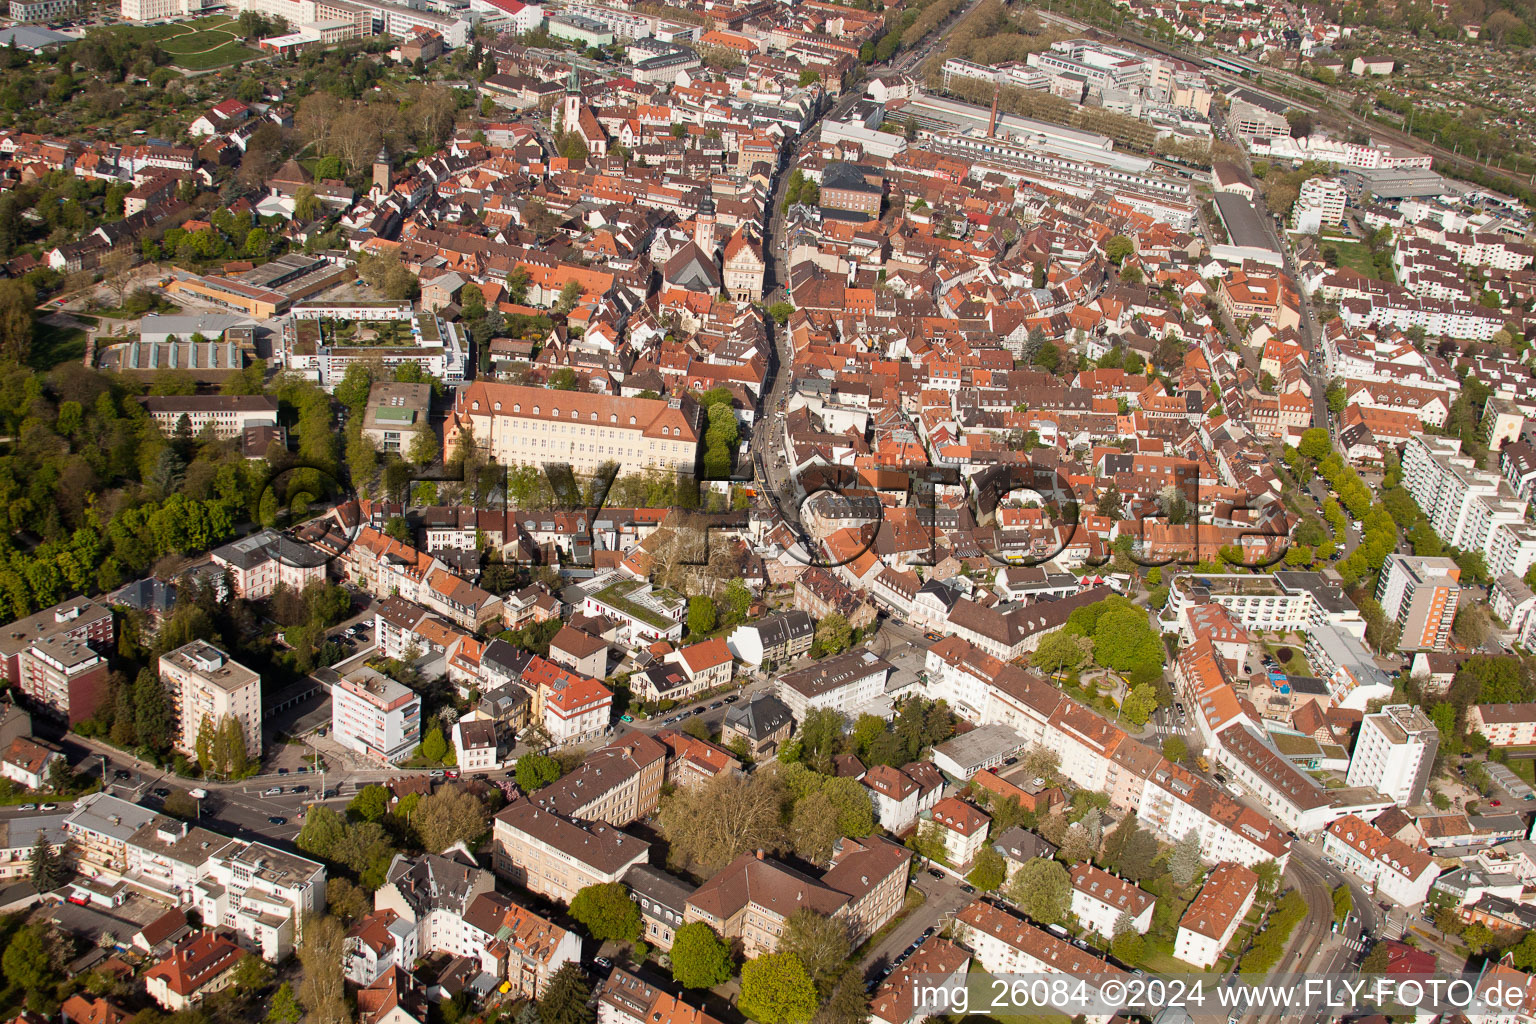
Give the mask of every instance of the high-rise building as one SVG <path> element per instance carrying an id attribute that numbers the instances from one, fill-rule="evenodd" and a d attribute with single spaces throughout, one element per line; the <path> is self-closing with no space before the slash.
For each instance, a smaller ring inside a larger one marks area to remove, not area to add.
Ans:
<path id="1" fill-rule="evenodd" d="M 371 669 L 362 668 L 334 684 L 332 691 L 333 715 L 333 738 L 344 746 L 388 762 L 396 762 L 408 756 L 420 742 L 422 701 L 419 694 L 400 683 Z"/>
<path id="2" fill-rule="evenodd" d="M 1470 457 L 1462 454 L 1460 439 L 1416 434 L 1406 443 L 1402 461 L 1403 486 L 1421 509 L 1438 536 L 1448 545 L 1482 553 L 1492 578 L 1511 572 L 1522 577 L 1531 564 L 1536 563 L 1536 528 L 1525 521 L 1528 500 L 1519 496 L 1505 479 L 1495 472 L 1479 469 Z"/>
<path id="3" fill-rule="evenodd" d="M 1393 705 L 1364 717 L 1347 774 L 1347 785 L 1372 787 L 1404 807 L 1415 805 L 1422 800 L 1439 744 L 1439 732 L 1419 708 L 1409 705 Z"/>
<path id="4" fill-rule="evenodd" d="M 159 674 L 166 686 L 177 720 L 174 748 L 196 760 L 199 735 L 205 721 L 215 728 L 222 727 L 227 718 L 238 722 L 245 741 L 247 758 L 259 759 L 262 748 L 261 723 L 261 681 L 255 671 L 234 661 L 223 651 L 200 639 L 167 653 L 159 659 Z"/>
<path id="5" fill-rule="evenodd" d="M 1380 575 L 1377 598 L 1387 619 L 1397 622 L 1401 630 L 1400 650 L 1442 650 L 1448 645 L 1458 605 L 1460 568 L 1454 560 L 1444 557 L 1401 555 L 1394 553 L 1386 556 Z"/>

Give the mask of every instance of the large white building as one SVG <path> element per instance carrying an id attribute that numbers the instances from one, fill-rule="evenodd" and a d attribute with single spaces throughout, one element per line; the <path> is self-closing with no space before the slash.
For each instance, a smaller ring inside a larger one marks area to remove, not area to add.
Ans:
<path id="1" fill-rule="evenodd" d="M 1439 732 L 1419 708 L 1408 705 L 1393 705 L 1364 717 L 1347 774 L 1347 783 L 1351 786 L 1368 786 L 1386 795 L 1399 806 L 1408 807 L 1419 803 L 1423 798 L 1439 743 Z"/>
<path id="2" fill-rule="evenodd" d="M 198 759 L 198 740 L 205 727 L 213 731 L 222 727 L 228 718 L 239 723 L 245 743 L 247 759 L 258 761 L 262 751 L 261 719 L 262 715 L 261 680 L 256 672 L 234 661 L 224 652 L 200 639 L 167 653 L 159 659 L 159 676 L 165 685 L 177 718 L 174 747 L 194 760 Z"/>
<path id="3" fill-rule="evenodd" d="M 694 475 L 704 425 L 702 408 L 690 398 L 670 400 L 616 397 L 570 391 L 554 391 L 535 387 L 477 381 L 460 391 L 445 428 L 445 450 L 453 452 L 462 431 L 471 431 L 476 446 L 501 465 L 569 464 L 576 473 L 590 473 L 607 464 L 619 464 L 627 472 L 652 468 Z"/>
<path id="4" fill-rule="evenodd" d="M 1225 607 L 1234 622 L 1248 630 L 1306 632 L 1321 625 L 1335 627 L 1362 638 L 1366 627 L 1363 617 L 1339 586 L 1316 572 L 1276 572 L 1270 575 L 1236 574 L 1181 574 L 1175 577 L 1170 588 L 1167 606 L 1160 620 L 1163 630 L 1169 632 L 1180 630 L 1186 607 L 1209 602 Z"/>
<path id="5" fill-rule="evenodd" d="M 234 841 L 223 851 L 210 859 L 208 875 L 197 885 L 196 903 L 205 923 L 233 930 L 241 944 L 256 951 L 264 959 L 274 963 L 284 960 L 302 939 L 303 920 L 324 911 L 326 906 L 326 879 L 324 866 L 314 861 L 261 843 Z"/>
<path id="6" fill-rule="evenodd" d="M 1387 836 L 1360 818 L 1349 814 L 1330 825 L 1324 837 L 1323 854 L 1325 862 L 1357 876 L 1378 896 L 1407 907 L 1413 907 L 1423 902 L 1440 870 L 1433 858 L 1397 839 Z"/>
<path id="7" fill-rule="evenodd" d="M 845 713 L 884 695 L 887 679 L 894 668 L 891 664 L 864 648 L 857 648 L 840 655 L 824 659 L 806 668 L 781 675 L 778 681 L 777 695 L 791 710 L 797 720 L 803 720 L 807 712 L 814 708 L 826 708 Z"/>
<path id="8" fill-rule="evenodd" d="M 1403 485 L 1444 543 L 1457 548 L 1482 552 L 1492 578 L 1509 572 L 1521 578 L 1536 559 L 1536 529 L 1525 521 L 1529 501 L 1518 496 L 1505 479 L 1496 472 L 1478 469 L 1470 457 L 1462 454 L 1460 439 L 1416 434 L 1406 443 L 1402 461 Z"/>
<path id="9" fill-rule="evenodd" d="M 1387 618 L 1398 623 L 1402 632 L 1399 648 L 1406 651 L 1444 649 L 1448 644 L 1459 601 L 1460 568 L 1454 560 L 1441 556 L 1430 557 L 1392 553 L 1387 555 L 1382 567 L 1377 598 Z"/>
<path id="10" fill-rule="evenodd" d="M 1103 960 L 992 904 L 977 899 L 955 916 L 956 940 L 973 952 L 982 968 L 994 975 L 1025 974 L 1067 974 L 1097 985 L 1113 980 L 1124 980 L 1126 973 Z M 1086 1016 L 1088 1024 L 1104 1024 L 1114 1016 L 1112 1012 Z"/>
<path id="11" fill-rule="evenodd" d="M 1144 935 L 1151 926 L 1155 901 L 1152 896 L 1135 885 L 1083 861 L 1071 869 L 1072 896 L 1070 909 L 1080 925 L 1106 938 L 1112 938 L 1122 915 L 1129 919 L 1129 928 Z"/>
<path id="12" fill-rule="evenodd" d="M 370 668 L 363 667 L 335 683 L 331 692 L 333 708 L 332 723 L 333 739 L 350 749 L 389 762 L 396 762 L 409 756 L 421 740 L 421 697 L 416 692 Z"/>
<path id="13" fill-rule="evenodd" d="M 1222 863 L 1212 870 L 1195 900 L 1191 902 L 1180 922 L 1175 942 L 1174 957 L 1202 970 L 1215 965 L 1254 903 L 1258 886 L 1257 874 L 1245 867 L 1230 863 Z"/>
<path id="14" fill-rule="evenodd" d="M 1337 226 L 1343 221 L 1347 195 L 1344 185 L 1335 178 L 1313 177 L 1301 184 L 1298 197 L 1292 209 L 1290 230 L 1301 234 L 1316 234 L 1325 226 Z"/>

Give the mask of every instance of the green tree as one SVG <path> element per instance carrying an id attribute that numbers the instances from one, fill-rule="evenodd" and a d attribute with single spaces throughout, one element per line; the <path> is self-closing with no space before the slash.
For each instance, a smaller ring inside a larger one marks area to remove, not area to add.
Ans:
<path id="1" fill-rule="evenodd" d="M 791 954 L 782 952 L 765 955 L 749 961 L 742 968 L 739 1007 L 744 1013 L 763 1024 L 807 1024 L 818 1007 L 818 995 L 813 981 L 799 958 Z"/>
<path id="2" fill-rule="evenodd" d="M 539 753 L 527 753 L 520 757 L 516 763 L 514 774 L 518 787 L 525 793 L 530 794 L 558 780 L 561 775 L 560 764 L 555 759 Z"/>
<path id="3" fill-rule="evenodd" d="M 1145 953 L 1145 941 L 1142 935 L 1138 933 L 1132 928 L 1126 927 L 1113 937 L 1111 945 L 1111 951 L 1122 964 L 1133 967 L 1140 963 Z"/>
<path id="4" fill-rule="evenodd" d="M 600 942 L 609 941 L 633 942 L 640 937 L 641 923 L 639 908 L 623 884 L 614 882 L 586 886 L 577 892 L 570 904 L 570 912 L 573 918 L 582 925 L 591 936 Z"/>
<path id="5" fill-rule="evenodd" d="M 1332 891 L 1332 899 L 1335 921 L 1341 925 L 1353 909 L 1353 899 L 1351 890 L 1347 884 L 1341 884 Z"/>
<path id="6" fill-rule="evenodd" d="M 830 655 L 840 654 L 848 649 L 852 642 L 852 628 L 845 617 L 841 613 L 831 612 L 817 623 L 815 641 L 823 652 Z"/>
<path id="7" fill-rule="evenodd" d="M 420 748 L 421 756 L 430 762 L 442 763 L 448 752 L 448 745 L 441 729 L 436 727 L 423 738 Z"/>
<path id="8" fill-rule="evenodd" d="M 1065 867 L 1055 860 L 1035 859 L 1026 862 L 1020 867 L 1009 886 L 1007 897 L 1034 921 L 1042 926 L 1056 924 L 1064 919 L 1071 902 L 1071 879 Z"/>
<path id="9" fill-rule="evenodd" d="M 707 596 L 697 595 L 689 598 L 687 611 L 688 627 L 690 635 L 701 636 L 710 632 L 715 628 L 716 620 L 716 609 L 713 600 Z"/>
<path id="10" fill-rule="evenodd" d="M 829 996 L 838 978 L 846 968 L 846 962 L 851 950 L 850 936 L 845 922 L 803 907 L 790 914 L 777 951 L 795 956 L 809 975 L 819 995 L 823 998 Z"/>
<path id="11" fill-rule="evenodd" d="M 44 924 L 31 924 L 23 927 L 12 935 L 0 960 L 0 969 L 11 984 L 26 992 L 38 992 L 51 988 L 61 977 L 55 949 L 56 943 L 51 941 Z"/>
<path id="12" fill-rule="evenodd" d="M 334 851 L 346 832 L 346 826 L 341 816 L 329 807 L 317 804 L 309 807 L 305 813 L 303 826 L 295 839 L 295 844 L 300 850 L 322 859 L 332 859 Z"/>
<path id="13" fill-rule="evenodd" d="M 984 892 L 996 891 L 1006 880 L 1006 864 L 1001 855 L 992 846 L 986 846 L 976 856 L 972 869 L 967 876 L 967 880 L 976 888 Z"/>
<path id="14" fill-rule="evenodd" d="M 348 817 L 354 820 L 381 822 L 388 812 L 390 795 L 389 790 L 381 785 L 373 784 L 363 787 L 348 804 L 346 809 Z"/>
<path id="15" fill-rule="evenodd" d="M 31 851 L 29 862 L 29 877 L 34 890 L 39 893 L 51 892 L 62 884 L 64 876 L 64 868 L 56 851 L 43 830 L 39 829 Z"/>
<path id="16" fill-rule="evenodd" d="M 266 1019 L 269 1024 L 297 1024 L 304 1013 L 289 983 L 283 982 L 272 997 Z"/>
<path id="17" fill-rule="evenodd" d="M 1187 744 L 1181 736 L 1170 736 L 1162 743 L 1162 752 L 1164 757 L 1172 763 L 1181 763 L 1188 755 L 1188 749 Z"/>
<path id="18" fill-rule="evenodd" d="M 689 922 L 676 929 L 673 945 L 670 951 L 672 978 L 685 988 L 702 989 L 712 988 L 730 979 L 733 967 L 729 946 L 721 940 L 711 927 L 703 922 Z"/>
<path id="19" fill-rule="evenodd" d="M 591 991 L 577 962 L 566 962 L 550 980 L 538 1007 L 539 1017 L 543 1024 L 592 1024 L 595 1015 L 589 1003 Z"/>
<path id="20" fill-rule="evenodd" d="M 1134 243 L 1124 235 L 1115 235 L 1105 243 L 1105 254 L 1108 259 L 1117 266 L 1121 265 L 1127 256 L 1131 255 L 1134 251 Z"/>

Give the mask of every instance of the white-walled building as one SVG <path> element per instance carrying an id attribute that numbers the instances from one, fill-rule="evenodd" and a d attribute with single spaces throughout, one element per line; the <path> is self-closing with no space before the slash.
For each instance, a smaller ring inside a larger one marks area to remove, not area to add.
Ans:
<path id="1" fill-rule="evenodd" d="M 989 903 L 977 900 L 955 915 L 956 940 L 971 951 L 982 968 L 993 975 L 1028 974 L 1064 974 L 1100 983 L 1128 978 L 1125 972 L 1063 940 Z M 1110 1012 L 1086 1016 L 1089 1024 L 1105 1024 L 1114 1014 Z"/>
<path id="2" fill-rule="evenodd" d="M 780 675 L 775 693 L 789 707 L 797 720 L 803 721 L 807 712 L 814 708 L 826 708 L 845 713 L 882 696 L 893 665 L 862 647 L 834 657 L 825 658 L 806 668 Z"/>
<path id="3" fill-rule="evenodd" d="M 1372 893 L 1408 908 L 1423 902 L 1440 870 L 1432 858 L 1397 839 L 1387 836 L 1359 817 L 1348 815 L 1330 825 L 1324 838 L 1323 853 L 1325 862 L 1356 875 Z"/>
<path id="4" fill-rule="evenodd" d="M 416 692 L 370 668 L 362 667 L 333 685 L 332 692 L 332 730 L 335 741 L 353 750 L 391 763 L 407 758 L 421 741 L 421 697 Z"/>
<path id="5" fill-rule="evenodd" d="M 196 761 L 198 740 L 205 723 L 216 729 L 222 727 L 228 718 L 238 722 L 245 742 L 247 758 L 258 761 L 262 751 L 261 717 L 262 713 L 261 680 L 256 672 L 234 661 L 223 651 L 205 641 L 197 640 L 167 653 L 159 659 L 159 675 L 165 686 L 177 719 L 174 748 Z"/>
<path id="6" fill-rule="evenodd" d="M 1131 929 L 1144 935 L 1151 926 L 1155 902 L 1152 896 L 1135 885 L 1085 862 L 1074 866 L 1070 873 L 1072 889 L 1071 911 L 1081 925 L 1106 938 L 1112 938 L 1121 915 L 1129 916 Z"/>
<path id="7" fill-rule="evenodd" d="M 926 815 L 941 798 L 943 790 L 943 777 L 931 763 L 922 762 L 900 769 L 885 765 L 875 765 L 859 780 L 869 791 L 878 824 L 894 834 L 902 832 L 921 816 Z"/>
<path id="8" fill-rule="evenodd" d="M 950 865 L 959 868 L 967 867 L 986 844 L 991 818 L 974 806 L 955 797 L 947 797 L 938 801 L 926 817 L 924 822 L 932 822 L 932 826 L 925 824 L 919 828 L 931 828 L 943 841 L 946 859 Z"/>
<path id="9" fill-rule="evenodd" d="M 1180 923 L 1175 942 L 1174 957 L 1200 969 L 1207 969 L 1215 965 L 1253 904 L 1257 893 L 1258 876 L 1244 866 L 1223 862 L 1210 872 L 1200 892 L 1187 909 Z"/>
<path id="10" fill-rule="evenodd" d="M 1343 221 L 1347 197 L 1345 186 L 1338 179 L 1323 177 L 1313 177 L 1301 184 L 1298 197 L 1292 209 L 1290 231 L 1303 234 L 1317 234 L 1324 226 L 1337 226 Z"/>
<path id="11" fill-rule="evenodd" d="M 1347 779 L 1349 786 L 1367 786 L 1387 795 L 1399 806 L 1406 807 L 1417 804 L 1423 799 L 1439 744 L 1439 732 L 1419 708 L 1408 705 L 1393 705 L 1364 717 L 1350 762 Z"/>
<path id="12" fill-rule="evenodd" d="M 1430 557 L 1393 553 L 1387 555 L 1383 563 L 1377 597 L 1385 616 L 1398 624 L 1401 630 L 1400 650 L 1442 650 L 1450 644 L 1452 626 L 1459 603 L 1460 585 L 1460 568 L 1454 560 L 1443 556 Z"/>
<path id="13" fill-rule="evenodd" d="M 209 873 L 197 886 L 196 903 L 205 923 L 232 930 L 242 944 L 273 964 L 282 961 L 302 939 L 303 921 L 326 910 L 326 877 L 324 867 L 315 861 L 262 844 L 236 841 L 209 862 Z"/>
<path id="14" fill-rule="evenodd" d="M 1460 439 L 1416 434 L 1409 438 L 1402 457 L 1402 484 L 1426 516 L 1433 529 L 1446 544 L 1464 550 L 1481 551 L 1493 579 L 1510 572 L 1521 578 L 1536 559 L 1536 529 L 1525 521 L 1529 501 L 1520 497 L 1499 473 L 1477 468 L 1470 457 L 1462 454 Z"/>

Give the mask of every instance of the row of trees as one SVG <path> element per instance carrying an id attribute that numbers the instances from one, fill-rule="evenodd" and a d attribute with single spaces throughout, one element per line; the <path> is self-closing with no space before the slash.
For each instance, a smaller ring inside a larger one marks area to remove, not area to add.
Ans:
<path id="1" fill-rule="evenodd" d="M 831 709 L 813 709 L 808 712 L 797 734 L 782 745 L 777 758 L 783 765 L 802 763 L 814 771 L 830 774 L 833 770 L 833 758 L 840 754 L 854 754 L 867 766 L 882 764 L 898 767 L 918 760 L 924 750 L 950 738 L 954 733 L 956 719 L 944 700 L 928 701 L 917 696 L 899 700 L 890 721 L 867 713 L 860 716 L 845 734 L 843 715 Z"/>
<path id="2" fill-rule="evenodd" d="M 377 784 L 361 788 L 342 815 L 323 805 L 316 804 L 307 810 L 302 828 L 295 840 L 297 847 L 338 869 L 368 892 L 382 884 L 395 853 L 415 849 L 437 854 L 460 842 L 471 843 L 487 832 L 498 794 L 493 790 L 479 796 L 463 785 L 442 787 L 426 797 L 411 792 L 393 803 L 389 790 Z"/>

